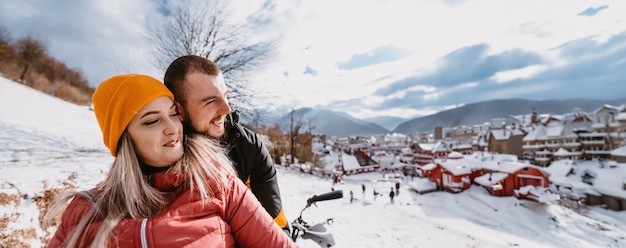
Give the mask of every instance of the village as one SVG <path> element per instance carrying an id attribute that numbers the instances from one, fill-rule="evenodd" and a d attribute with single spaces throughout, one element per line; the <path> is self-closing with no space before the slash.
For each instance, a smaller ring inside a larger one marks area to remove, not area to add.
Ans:
<path id="1" fill-rule="evenodd" d="M 575 112 L 562 115 L 538 114 L 533 110 L 529 115 L 500 118 L 480 125 L 449 128 L 436 128 L 432 134 L 424 133 L 405 135 L 396 133 L 369 137 L 354 137 L 328 138 L 316 135 L 312 146 L 314 151 L 320 158 L 322 166 L 312 166 L 306 169 L 313 174 L 334 178 L 347 178 L 370 173 L 380 173 L 383 180 L 397 181 L 410 186 L 412 191 L 423 194 L 435 191 L 445 191 L 457 194 L 471 187 L 481 187 L 494 197 L 512 196 L 541 203 L 556 202 L 577 209 L 583 206 L 601 206 L 614 211 L 626 211 L 626 106 L 603 105 L 592 113 Z"/>

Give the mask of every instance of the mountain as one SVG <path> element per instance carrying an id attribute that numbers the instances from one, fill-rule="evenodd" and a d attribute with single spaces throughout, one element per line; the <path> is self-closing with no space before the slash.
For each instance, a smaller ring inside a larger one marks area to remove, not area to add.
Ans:
<path id="1" fill-rule="evenodd" d="M 385 134 L 390 131 L 377 124 L 361 120 L 353 117 L 343 112 L 337 112 L 321 108 L 299 108 L 301 109 L 294 110 L 285 115 L 278 120 L 283 131 L 289 130 L 291 114 L 294 116 L 294 121 L 296 122 L 300 121 L 306 125 L 309 123 L 314 126 L 313 133 L 324 134 L 328 137 L 332 137 L 367 136 L 379 134 Z"/>
<path id="2" fill-rule="evenodd" d="M 265 121 L 259 123 L 263 125 L 270 125 L 278 122 L 283 131 L 289 130 L 289 116 L 292 112 L 302 120 L 315 126 L 314 133 L 325 134 L 330 137 L 334 136 L 343 137 L 382 134 L 394 132 L 406 134 L 418 132 L 432 132 L 436 126 L 447 127 L 453 127 L 463 125 L 474 125 L 488 122 L 495 118 L 502 118 L 507 116 L 528 115 L 532 113 L 533 109 L 539 114 L 564 114 L 579 111 L 591 113 L 605 104 L 618 106 L 626 103 L 626 98 L 611 100 L 576 99 L 556 100 L 501 99 L 472 103 L 456 108 L 439 112 L 435 114 L 407 120 L 396 117 L 381 117 L 362 119 L 355 118 L 344 112 L 338 112 L 322 108 L 302 108 L 290 111 L 285 110 L 278 112 L 264 112 Z M 243 123 L 251 123 L 244 117 Z"/>
<path id="3" fill-rule="evenodd" d="M 379 117 L 363 118 L 362 120 L 373 123 L 377 124 L 389 130 L 392 130 L 396 128 L 399 124 L 408 121 L 406 120 L 408 119 L 399 117 L 391 116 L 377 116 Z"/>
<path id="4" fill-rule="evenodd" d="M 470 125 L 481 124 L 496 118 L 500 118 L 512 115 L 528 115 L 532 113 L 533 109 L 540 114 L 561 114 L 570 113 L 575 110 L 590 113 L 606 104 L 618 106 L 622 104 L 626 103 L 626 98 L 610 100 L 573 99 L 559 100 L 545 100 L 507 99 L 502 99 L 486 101 L 468 104 L 461 107 L 439 112 L 435 114 L 409 120 L 398 125 L 392 132 L 403 133 L 405 134 L 419 132 L 433 132 L 434 128 L 438 126 L 445 127 L 453 127 L 463 125 Z"/>

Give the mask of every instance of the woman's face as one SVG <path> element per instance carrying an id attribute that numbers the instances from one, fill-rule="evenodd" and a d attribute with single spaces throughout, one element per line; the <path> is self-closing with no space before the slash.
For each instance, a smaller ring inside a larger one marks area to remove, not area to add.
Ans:
<path id="1" fill-rule="evenodd" d="M 165 167 L 171 165 L 181 158 L 183 154 L 183 148 L 182 144 L 183 130 L 177 109 L 170 98 L 163 96 L 152 101 L 146 105 L 139 111 L 135 115 L 129 124 L 127 129 L 136 149 L 136 152 L 142 161 L 150 166 L 159 167 Z"/>

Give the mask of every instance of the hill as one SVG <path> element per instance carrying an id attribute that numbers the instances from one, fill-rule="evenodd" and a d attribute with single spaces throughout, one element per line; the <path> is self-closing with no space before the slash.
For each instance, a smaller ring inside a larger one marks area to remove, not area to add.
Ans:
<path id="1" fill-rule="evenodd" d="M 373 135 L 391 133 L 401 133 L 406 134 L 420 132 L 432 132 L 436 126 L 446 127 L 465 126 L 480 124 L 490 121 L 495 118 L 500 118 L 508 116 L 527 115 L 531 114 L 533 110 L 540 114 L 564 114 L 579 111 L 591 113 L 605 104 L 618 106 L 626 103 L 626 98 L 613 100 L 573 99 L 557 100 L 500 99 L 473 103 L 456 108 L 439 112 L 432 115 L 405 120 L 395 117 L 380 117 L 361 120 L 342 112 L 337 112 L 322 108 L 303 108 L 295 110 L 295 114 L 315 127 L 313 133 L 325 134 L 330 137 L 335 136 L 341 137 Z M 284 130 L 288 130 L 289 113 L 275 119 L 272 123 L 280 123 Z M 395 128 L 387 129 L 382 126 L 390 127 L 401 121 Z"/>
<path id="2" fill-rule="evenodd" d="M 278 120 L 283 131 L 289 130 L 290 116 L 293 115 L 296 120 L 304 123 L 305 125 L 310 123 L 314 127 L 312 131 L 313 133 L 324 134 L 329 137 L 337 136 L 338 137 L 361 136 L 365 136 L 388 133 L 389 131 L 377 124 L 361 120 L 342 112 L 337 112 L 321 108 L 300 108 L 285 115 Z"/>
<path id="3" fill-rule="evenodd" d="M 445 127 L 453 127 L 463 125 L 470 125 L 481 124 L 496 118 L 500 118 L 513 115 L 527 115 L 532 113 L 533 109 L 540 114 L 561 114 L 570 113 L 577 109 L 584 112 L 590 113 L 594 111 L 605 104 L 609 104 L 617 106 L 626 103 L 626 98 L 621 99 L 609 100 L 574 99 L 558 100 L 547 100 L 503 99 L 486 101 L 468 104 L 460 107 L 444 111 L 431 115 L 417 118 L 409 120 L 400 124 L 391 131 L 405 134 L 419 132 L 433 132 L 434 128 L 438 126 Z"/>
<path id="4" fill-rule="evenodd" d="M 391 116 L 378 116 L 380 117 L 363 118 L 362 120 L 380 125 L 388 130 L 392 130 L 396 128 L 399 124 L 408 121 L 406 120 L 408 119 L 399 117 Z"/>

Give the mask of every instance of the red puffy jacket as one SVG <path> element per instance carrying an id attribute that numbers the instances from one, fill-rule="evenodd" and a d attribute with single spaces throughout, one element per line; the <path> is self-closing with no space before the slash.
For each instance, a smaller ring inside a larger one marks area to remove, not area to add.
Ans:
<path id="1" fill-rule="evenodd" d="M 181 190 L 172 192 L 169 198 L 174 200 L 165 211 L 149 219 L 124 219 L 114 229 L 109 241 L 110 247 L 261 247 L 298 247 L 276 224 L 254 196 L 239 179 L 229 175 L 227 189 L 223 192 L 217 192 L 215 197 L 204 200 L 200 199 L 199 193 L 188 190 Z M 93 206 L 90 200 L 83 197 L 75 197 L 64 212 L 61 222 L 54 236 L 49 243 L 47 247 L 64 247 L 63 243 L 81 219 Z M 158 189 L 176 188 L 182 182 L 173 180 L 167 177 L 167 172 L 153 174 Z M 92 224 L 88 229 L 86 238 L 92 241 L 97 230 L 103 222 L 99 221 Z"/>

